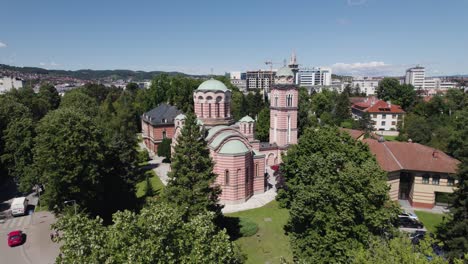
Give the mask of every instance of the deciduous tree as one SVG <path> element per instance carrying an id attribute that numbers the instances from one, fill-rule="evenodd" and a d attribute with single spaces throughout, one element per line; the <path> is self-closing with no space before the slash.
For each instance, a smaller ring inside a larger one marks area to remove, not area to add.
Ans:
<path id="1" fill-rule="evenodd" d="M 367 245 L 371 238 L 392 230 L 392 220 L 396 218 L 397 206 L 389 200 L 386 173 L 381 170 L 369 151 L 367 146 L 353 139 L 348 135 L 333 127 L 326 127 L 318 129 L 307 129 L 299 140 L 298 144 L 290 148 L 283 158 L 283 163 L 281 167 L 281 174 L 285 181 L 285 187 L 279 191 L 277 198 L 281 204 L 289 209 L 290 216 L 286 229 L 291 238 L 291 244 L 295 257 L 306 263 L 315 263 L 346 262 L 352 251 Z"/>
<path id="2" fill-rule="evenodd" d="M 203 263 L 242 263 L 243 259 L 234 243 L 230 241 L 225 231 L 219 231 L 213 223 L 214 213 L 206 212 L 195 216 L 188 222 L 183 221 L 184 212 L 163 203 L 152 203 L 138 214 L 128 211 L 115 213 L 113 217 L 113 224 L 109 226 L 103 226 L 101 218 L 91 219 L 81 214 L 75 215 L 71 214 L 60 218 L 54 226 L 61 234 L 59 238 L 61 255 L 56 259 L 57 263 Z"/>

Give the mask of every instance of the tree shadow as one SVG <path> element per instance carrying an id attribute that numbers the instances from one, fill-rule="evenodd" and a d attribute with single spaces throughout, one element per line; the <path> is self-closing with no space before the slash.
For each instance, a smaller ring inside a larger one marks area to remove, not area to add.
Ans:
<path id="1" fill-rule="evenodd" d="M 236 240 L 242 236 L 240 232 L 241 225 L 240 224 L 240 217 L 222 216 L 217 220 L 217 227 L 218 225 L 221 229 L 225 228 L 231 240 Z"/>
<path id="2" fill-rule="evenodd" d="M 16 184 L 13 179 L 10 178 L 3 182 L 0 186 L 0 201 L 4 201 L 9 200 L 13 198 L 22 196 L 24 195 L 20 192 L 19 191 Z"/>

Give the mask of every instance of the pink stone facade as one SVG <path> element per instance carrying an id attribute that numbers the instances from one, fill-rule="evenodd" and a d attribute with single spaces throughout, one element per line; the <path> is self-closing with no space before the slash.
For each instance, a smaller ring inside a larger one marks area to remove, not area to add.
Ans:
<path id="1" fill-rule="evenodd" d="M 221 187 L 222 191 L 220 198 L 221 202 L 225 204 L 240 203 L 244 202 L 254 195 L 265 192 L 266 186 L 266 180 L 265 175 L 266 167 L 281 163 L 281 154 L 286 151 L 288 146 L 297 143 L 297 119 L 298 91 L 291 81 L 291 76 L 286 76 L 288 83 L 276 87 L 272 86 L 270 109 L 271 114 L 270 133 L 270 143 L 261 143 L 255 139 L 255 120 L 247 116 L 235 124 L 230 113 L 231 93 L 228 89 L 222 89 L 210 90 L 205 87 L 194 91 L 194 111 L 203 128 L 207 130 L 206 140 L 214 163 L 214 173 L 218 175 L 215 183 Z M 174 121 L 174 128 L 173 149 L 177 142 L 177 138 L 183 126 L 184 117 L 178 116 Z M 213 83 L 213 79 L 208 82 Z"/>
<path id="2" fill-rule="evenodd" d="M 230 107 L 231 91 L 202 91 L 196 90 L 193 95 L 194 99 L 194 110 L 197 117 L 199 119 L 206 125 L 221 125 L 228 124 L 232 123 L 232 119 L 230 111 Z"/>
<path id="3" fill-rule="evenodd" d="M 160 143 L 162 142 L 163 138 L 173 138 L 175 130 L 174 124 L 170 124 L 164 125 L 154 126 L 147 122 L 142 119 L 142 135 L 145 145 L 149 151 L 153 153 L 153 154 L 157 154 L 157 150 Z"/>
<path id="4" fill-rule="evenodd" d="M 298 90 L 294 88 L 288 89 L 278 89 L 273 86 L 271 94 L 270 119 L 270 143 L 275 143 L 279 146 L 284 146 L 292 144 L 297 144 L 297 118 L 298 96 Z"/>

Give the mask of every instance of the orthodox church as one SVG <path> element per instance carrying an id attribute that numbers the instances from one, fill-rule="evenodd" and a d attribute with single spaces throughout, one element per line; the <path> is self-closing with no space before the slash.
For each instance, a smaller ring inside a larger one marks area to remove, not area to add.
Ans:
<path id="1" fill-rule="evenodd" d="M 222 189 L 220 197 L 221 202 L 225 204 L 243 203 L 253 195 L 265 192 L 265 167 L 281 163 L 281 153 L 287 150 L 290 144 L 297 144 L 297 124 L 298 90 L 294 83 L 294 73 L 290 68 L 284 67 L 277 71 L 274 84 L 270 91 L 270 137 L 269 142 L 261 142 L 255 138 L 255 120 L 247 115 L 236 122 L 234 121 L 230 111 L 231 105 L 231 92 L 221 81 L 211 79 L 204 82 L 193 92 L 194 104 L 194 110 L 199 122 L 207 131 L 206 139 L 214 164 L 214 171 L 218 176 L 216 182 Z M 185 115 L 179 113 L 174 119 L 173 148 L 177 143 L 177 139 L 184 124 Z"/>

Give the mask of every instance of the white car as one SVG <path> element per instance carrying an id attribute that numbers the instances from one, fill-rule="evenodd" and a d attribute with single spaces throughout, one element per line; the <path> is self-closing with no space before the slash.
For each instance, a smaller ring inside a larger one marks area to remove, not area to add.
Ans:
<path id="1" fill-rule="evenodd" d="M 420 221 L 419 220 L 416 214 L 405 211 L 404 211 L 397 216 L 402 217 L 408 217 L 414 220 Z"/>

